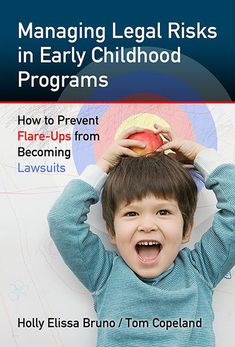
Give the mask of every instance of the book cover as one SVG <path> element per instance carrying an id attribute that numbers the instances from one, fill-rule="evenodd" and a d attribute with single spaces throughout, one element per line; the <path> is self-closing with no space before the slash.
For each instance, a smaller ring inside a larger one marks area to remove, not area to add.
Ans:
<path id="1" fill-rule="evenodd" d="M 173 129 L 177 135 L 215 149 L 226 162 L 235 163 L 235 116 L 234 63 L 235 55 L 232 4 L 179 3 L 167 4 L 152 2 L 144 4 L 130 3 L 121 4 L 81 3 L 71 1 L 67 3 L 52 2 L 5 4 L 2 13 L 0 37 L 1 50 L 0 61 L 0 171 L 0 200 L 1 204 L 0 237 L 0 289 L 1 297 L 0 324 L 1 328 L 0 345 L 5 347 L 54 346 L 76 347 L 95 346 L 99 322 L 94 309 L 91 295 L 65 264 L 50 237 L 47 216 L 51 207 L 69 181 L 78 178 L 88 165 L 95 164 L 102 154 L 124 130 L 134 126 L 152 129 L 154 124 Z M 215 314 L 214 328 L 216 344 L 221 347 L 232 347 L 235 318 L 235 273 L 233 268 L 215 289 L 213 307 Z M 210 226 L 216 211 L 216 201 L 213 193 L 206 190 L 203 178 L 194 171 L 194 178 L 199 191 L 193 234 L 189 247 L 193 246 Z M 107 249 L 115 249 L 110 244 L 99 201 L 91 210 L 88 219 L 92 232 L 98 234 Z"/>

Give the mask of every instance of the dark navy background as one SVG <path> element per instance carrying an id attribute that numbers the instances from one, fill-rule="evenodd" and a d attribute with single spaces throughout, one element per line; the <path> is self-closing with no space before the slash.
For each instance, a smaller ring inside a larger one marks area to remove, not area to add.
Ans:
<path id="1" fill-rule="evenodd" d="M 34 25 L 43 26 L 75 26 L 82 21 L 84 25 L 99 26 L 106 26 L 108 31 L 109 26 L 113 21 L 117 21 L 119 29 L 126 26 L 153 26 L 158 20 L 165 26 L 170 21 L 183 22 L 187 25 L 195 25 L 198 20 L 202 25 L 217 27 L 217 39 L 168 40 L 164 39 L 147 41 L 153 45 L 168 49 L 175 49 L 179 44 L 182 48 L 182 53 L 197 61 L 210 71 L 220 82 L 224 87 L 232 100 L 235 100 L 235 88 L 234 84 L 235 66 L 234 13 L 234 7 L 231 0 L 219 3 L 202 1 L 173 2 L 167 1 L 147 1 L 139 3 L 135 1 L 116 2 L 112 1 L 106 3 L 98 1 L 93 2 L 69 1 L 57 2 L 48 0 L 31 2 L 24 1 L 17 3 L 9 2 L 1 5 L 0 40 L 1 47 L 0 62 L 0 101 L 53 101 L 59 99 L 62 89 L 57 93 L 52 92 L 47 88 L 17 88 L 17 70 L 27 70 L 33 74 L 76 74 L 80 71 L 72 63 L 64 65 L 44 64 L 35 63 L 31 65 L 17 63 L 17 56 L 18 46 L 34 50 L 41 45 L 46 46 L 52 45 L 56 49 L 67 50 L 71 45 L 75 46 L 79 43 L 68 44 L 66 40 L 45 41 L 41 40 L 18 39 L 18 22 L 28 23 L 32 21 Z M 79 48 L 85 50 L 98 45 L 95 41 L 83 41 L 83 46 Z M 127 47 L 137 45 L 135 41 L 127 40 L 119 44 Z M 117 41 L 112 42 L 109 38 L 105 43 L 111 50 L 117 46 Z M 91 62 L 87 60 L 82 68 Z"/>

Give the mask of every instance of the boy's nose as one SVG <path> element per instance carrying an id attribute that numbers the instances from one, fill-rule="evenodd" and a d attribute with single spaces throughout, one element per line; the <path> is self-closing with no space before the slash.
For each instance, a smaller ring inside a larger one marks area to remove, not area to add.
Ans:
<path id="1" fill-rule="evenodd" d="M 143 221 L 140 225 L 139 223 L 138 230 L 138 231 L 147 232 L 149 232 L 157 230 L 158 228 L 156 224 L 156 223 L 149 221 Z"/>

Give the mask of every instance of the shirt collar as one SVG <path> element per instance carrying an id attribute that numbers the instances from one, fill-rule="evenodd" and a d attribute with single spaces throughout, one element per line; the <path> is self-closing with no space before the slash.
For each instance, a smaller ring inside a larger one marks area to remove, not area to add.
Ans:
<path id="1" fill-rule="evenodd" d="M 150 284 L 154 284 L 158 283 L 158 282 L 172 271 L 174 267 L 174 263 L 172 263 L 166 270 L 159 275 L 153 278 L 146 278 L 139 276 L 138 277 L 144 282 Z"/>

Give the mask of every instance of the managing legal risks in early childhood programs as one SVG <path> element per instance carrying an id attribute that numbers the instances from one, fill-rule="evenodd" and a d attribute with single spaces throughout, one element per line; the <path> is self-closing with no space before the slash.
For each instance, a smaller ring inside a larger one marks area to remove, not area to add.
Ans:
<path id="1" fill-rule="evenodd" d="M 74 65 L 78 68 L 82 68 L 85 61 L 89 60 L 96 64 L 103 63 L 107 63 L 116 64 L 120 63 L 131 64 L 166 64 L 169 62 L 176 64 L 181 63 L 181 51 L 180 40 L 186 40 L 199 39 L 204 40 L 215 39 L 217 36 L 217 27 L 204 25 L 200 22 L 197 22 L 193 25 L 189 25 L 183 22 L 169 22 L 164 25 L 160 22 L 156 22 L 153 26 L 125 26 L 120 27 L 117 22 L 113 22 L 108 26 L 90 26 L 80 22 L 75 26 L 35 26 L 33 22 L 25 23 L 19 22 L 18 29 L 18 36 L 22 41 L 18 48 L 18 62 L 20 67 L 26 66 L 23 64 L 70 64 Z M 20 68 L 18 75 L 18 87 L 30 86 L 32 88 L 36 87 L 49 88 L 53 93 L 69 84 L 70 87 L 80 88 L 99 87 L 106 88 L 109 84 L 109 75 L 55 75 L 50 76 L 44 75 L 32 74 L 28 71 Z M 171 51 L 158 48 L 162 39 L 177 39 L 178 46 Z M 27 45 L 27 40 L 33 40 L 39 42 L 40 47 L 34 51 L 25 47 L 32 47 L 32 45 Z M 63 40 L 67 42 L 66 51 L 56 47 L 56 42 Z M 85 40 L 92 42 L 91 46 L 85 50 L 83 44 Z M 126 49 L 127 41 L 130 48 Z M 145 49 L 146 45 L 152 49 Z M 112 48 L 109 47 L 111 41 Z M 106 39 L 108 43 L 105 45 Z"/>

